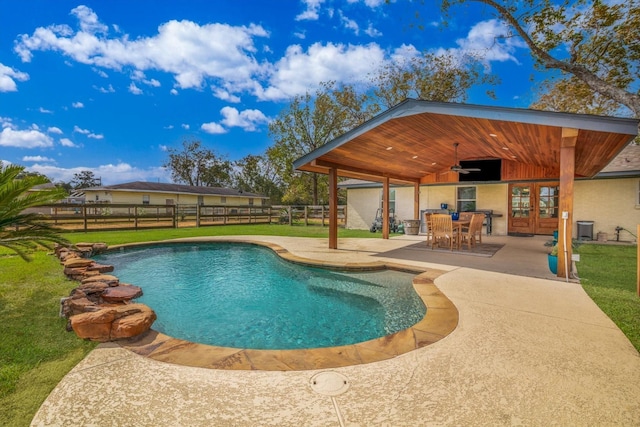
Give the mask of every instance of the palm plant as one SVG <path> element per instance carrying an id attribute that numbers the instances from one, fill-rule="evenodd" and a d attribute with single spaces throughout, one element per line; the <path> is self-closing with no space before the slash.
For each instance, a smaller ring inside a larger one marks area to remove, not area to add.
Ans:
<path id="1" fill-rule="evenodd" d="M 60 230 L 42 221 L 38 213 L 24 212 L 29 208 L 41 205 L 55 203 L 65 196 L 64 190 L 56 188 L 38 190 L 34 191 L 34 187 L 49 182 L 45 176 L 26 176 L 19 178 L 25 167 L 14 165 L 0 165 L 0 246 L 5 247 L 14 252 L 26 261 L 30 261 L 28 252 L 39 246 L 51 248 L 52 243 L 68 244 L 69 242 L 59 234 Z"/>

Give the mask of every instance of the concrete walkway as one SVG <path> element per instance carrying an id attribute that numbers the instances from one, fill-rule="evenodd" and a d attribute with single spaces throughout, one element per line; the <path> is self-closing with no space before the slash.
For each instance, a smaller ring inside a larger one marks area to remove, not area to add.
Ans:
<path id="1" fill-rule="evenodd" d="M 587 426 L 640 425 L 640 356 L 624 335 L 596 306 L 577 283 L 514 275 L 489 270 L 499 254 L 504 262 L 528 264 L 521 259 L 508 259 L 508 255 L 529 258 L 529 264 L 544 266 L 544 247 L 539 255 L 504 248 L 481 266 L 478 257 L 449 254 L 444 260 L 427 253 L 407 260 L 407 264 L 448 271 L 436 279 L 435 284 L 459 309 L 459 324 L 455 331 L 435 344 L 380 362 L 333 369 L 326 371 L 299 371 L 279 372 L 218 370 L 171 365 L 139 356 L 114 344 L 102 344 L 68 374 L 51 393 L 34 418 L 32 425 L 191 426 L 390 426 L 468 425 Z M 343 262 L 401 261 L 396 257 L 406 246 L 415 243 L 416 236 L 405 236 L 386 241 L 378 239 L 340 239 L 338 251 L 328 251 L 326 240 L 250 236 L 281 245 L 300 257 Z M 539 271 L 531 276 L 549 275 Z"/>

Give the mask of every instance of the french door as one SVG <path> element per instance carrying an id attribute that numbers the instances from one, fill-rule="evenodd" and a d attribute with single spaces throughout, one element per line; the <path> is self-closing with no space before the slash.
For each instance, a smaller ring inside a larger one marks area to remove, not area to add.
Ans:
<path id="1" fill-rule="evenodd" d="M 540 183 L 523 183 L 509 184 L 509 195 L 510 199 L 509 208 L 508 233 L 529 234 L 536 234 L 551 235 L 558 227 L 559 199 L 559 182 L 542 182 Z"/>

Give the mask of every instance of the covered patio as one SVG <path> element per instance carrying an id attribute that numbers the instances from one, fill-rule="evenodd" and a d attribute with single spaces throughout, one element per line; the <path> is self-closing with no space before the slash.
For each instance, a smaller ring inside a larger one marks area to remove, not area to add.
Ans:
<path id="1" fill-rule="evenodd" d="M 559 253 L 558 276 L 568 277 L 571 265 L 571 244 L 573 218 L 574 179 L 578 177 L 593 177 L 607 165 L 638 133 L 638 120 L 507 108 L 423 101 L 409 99 L 403 102 L 295 161 L 293 166 L 299 170 L 329 175 L 330 228 L 329 249 L 337 249 L 337 190 L 338 176 L 383 182 L 383 238 L 389 238 L 389 189 L 391 184 L 412 185 L 414 189 L 414 218 L 419 218 L 420 202 L 420 186 L 459 182 L 461 162 L 498 161 L 498 182 L 522 182 L 545 179 L 559 181 L 559 203 L 556 220 L 559 233 L 558 248 Z"/>

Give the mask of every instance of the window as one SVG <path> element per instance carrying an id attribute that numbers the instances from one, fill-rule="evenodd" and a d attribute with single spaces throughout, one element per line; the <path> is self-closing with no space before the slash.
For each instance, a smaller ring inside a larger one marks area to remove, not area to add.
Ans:
<path id="1" fill-rule="evenodd" d="M 456 208 L 457 212 L 472 212 L 476 210 L 476 188 L 474 185 L 469 187 L 457 187 L 457 201 Z"/>
<path id="2" fill-rule="evenodd" d="M 197 199 L 197 203 L 199 206 L 203 206 L 204 204 L 204 197 L 202 196 L 198 196 Z"/>
<path id="3" fill-rule="evenodd" d="M 253 206 L 254 202 L 254 199 L 250 198 L 248 201 L 250 206 Z"/>
<path id="4" fill-rule="evenodd" d="M 559 198 L 559 186 L 547 186 L 543 185 L 539 187 L 539 208 L 538 206 L 539 212 L 538 214 L 539 218 L 558 218 Z"/>
<path id="5" fill-rule="evenodd" d="M 146 205 L 148 205 L 150 202 L 150 196 L 148 195 L 143 195 L 142 198 L 142 203 Z"/>
<path id="6" fill-rule="evenodd" d="M 221 203 L 225 204 L 226 202 L 227 204 L 227 198 L 223 196 L 223 197 L 220 198 Z"/>
<path id="7" fill-rule="evenodd" d="M 395 197 L 395 190 L 390 188 L 389 193 L 389 202 L 390 212 L 395 212 L 395 204 L 396 206 Z M 382 192 L 381 190 L 380 197 L 380 207 L 382 210 L 383 205 L 382 198 Z"/>
<path id="8" fill-rule="evenodd" d="M 267 205 L 267 199 L 262 199 L 261 201 L 261 205 L 263 206 Z"/>

